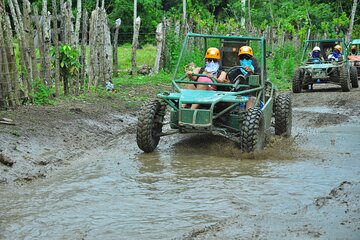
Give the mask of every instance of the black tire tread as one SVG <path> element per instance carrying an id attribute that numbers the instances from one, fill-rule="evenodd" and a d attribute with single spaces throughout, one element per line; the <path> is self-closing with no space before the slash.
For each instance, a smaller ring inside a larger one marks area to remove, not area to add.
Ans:
<path id="1" fill-rule="evenodd" d="M 159 135 L 162 131 L 163 121 L 165 113 L 165 107 L 166 107 L 165 103 L 159 100 L 153 100 L 145 104 L 144 104 L 139 113 L 136 135 L 137 144 L 140 149 L 147 153 L 154 151 L 158 144 L 160 139 Z"/>
<path id="2" fill-rule="evenodd" d="M 255 108 L 253 109 L 249 109 L 246 113 L 243 121 L 241 135 L 241 147 L 244 152 L 252 152 L 256 150 L 258 143 L 259 139 L 261 141 L 263 140 L 258 138 L 265 133 L 260 133 L 265 129 L 261 129 L 260 125 L 262 120 L 262 112 L 259 108 Z M 260 146 L 261 148 L 264 146 Z"/>
<path id="3" fill-rule="evenodd" d="M 351 66 L 350 69 L 350 77 L 351 83 L 353 88 L 357 88 L 359 87 L 358 80 L 358 75 L 357 68 L 355 66 Z"/>
<path id="4" fill-rule="evenodd" d="M 283 95 L 278 95 L 275 100 L 275 134 L 278 135 L 282 136 L 289 137 L 291 136 L 292 120 L 292 100 L 290 95 L 286 94 L 281 94 Z"/>
<path id="5" fill-rule="evenodd" d="M 339 77 L 341 88 L 343 92 L 349 92 L 350 90 L 350 80 L 347 69 L 345 67 L 341 67 L 340 69 L 339 67 Z"/>
<path id="6" fill-rule="evenodd" d="M 292 87 L 293 93 L 300 93 L 302 89 L 302 85 L 303 71 L 302 69 L 296 69 L 296 70 L 293 77 L 292 82 Z"/>

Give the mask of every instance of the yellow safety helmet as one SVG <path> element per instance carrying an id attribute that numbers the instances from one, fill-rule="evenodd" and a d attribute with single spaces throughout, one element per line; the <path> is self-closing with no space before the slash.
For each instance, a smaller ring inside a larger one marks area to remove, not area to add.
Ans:
<path id="1" fill-rule="evenodd" d="M 242 46 L 239 50 L 238 56 L 242 55 L 243 54 L 247 54 L 251 56 L 253 56 L 253 52 L 251 47 L 247 46 Z"/>
<path id="2" fill-rule="evenodd" d="M 210 58 L 216 59 L 220 59 L 220 52 L 218 48 L 208 48 L 208 50 L 206 52 L 205 58 L 208 59 L 212 59 Z"/>
<path id="3" fill-rule="evenodd" d="M 340 52 L 342 51 L 342 47 L 339 45 L 337 45 L 333 48 L 336 49 Z"/>

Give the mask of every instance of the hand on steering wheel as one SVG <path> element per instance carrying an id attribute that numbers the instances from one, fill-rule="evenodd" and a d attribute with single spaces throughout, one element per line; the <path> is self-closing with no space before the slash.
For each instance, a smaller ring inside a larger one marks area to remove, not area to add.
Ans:
<path id="1" fill-rule="evenodd" d="M 236 91 L 240 83 L 246 83 L 246 78 L 243 73 L 242 73 L 240 69 L 244 69 L 246 71 L 244 67 L 240 66 L 233 66 L 235 67 L 230 68 L 227 73 L 227 78 L 233 85 L 231 91 Z M 238 71 L 240 72 L 238 75 L 237 72 Z M 234 75 L 235 72 L 237 75 Z"/>
<path id="2" fill-rule="evenodd" d="M 243 73 L 242 73 L 240 69 L 244 69 L 246 71 L 244 67 L 240 66 L 233 66 L 235 67 L 231 67 L 227 72 L 226 78 L 232 83 L 235 83 L 236 80 L 240 78 L 246 79 L 245 78 L 245 77 Z M 238 70 L 240 73 L 236 75 L 233 74 L 237 72 Z"/>

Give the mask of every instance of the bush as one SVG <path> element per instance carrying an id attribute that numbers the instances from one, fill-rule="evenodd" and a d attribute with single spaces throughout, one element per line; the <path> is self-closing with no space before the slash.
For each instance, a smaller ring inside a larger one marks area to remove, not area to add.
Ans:
<path id="1" fill-rule="evenodd" d="M 56 102 L 54 100 L 50 99 L 51 94 L 53 93 L 52 89 L 47 88 L 42 82 L 39 78 L 32 82 L 32 86 L 34 91 L 34 93 L 30 94 L 31 97 L 33 102 L 38 105 L 52 105 Z"/>
<path id="2" fill-rule="evenodd" d="M 294 71 L 297 66 L 301 61 L 301 57 L 302 53 L 301 51 L 297 51 L 292 43 L 288 42 L 281 46 L 277 47 L 274 51 L 274 57 L 267 60 L 268 67 L 267 72 L 268 72 L 268 76 L 272 82 L 274 82 L 280 90 L 286 90 L 291 88 L 291 81 Z"/>

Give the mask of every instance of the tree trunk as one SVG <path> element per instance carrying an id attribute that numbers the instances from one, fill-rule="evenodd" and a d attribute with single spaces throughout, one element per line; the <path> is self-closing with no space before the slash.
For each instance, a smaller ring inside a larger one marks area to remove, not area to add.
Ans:
<path id="1" fill-rule="evenodd" d="M 12 101 L 8 102 L 7 99 L 9 99 L 10 92 L 12 92 L 8 90 L 11 89 L 9 78 L 10 75 L 8 66 L 9 64 L 7 57 L 5 41 L 4 31 L 0 31 L 0 46 L 2 46 L 0 49 L 0 102 L 0 110 L 7 110 L 8 106 L 12 106 Z M 5 14 L 6 13 L 2 11 L 3 9 L 1 5 L 0 20 L 0 25 L 1 29 L 3 29 Z"/>
<path id="2" fill-rule="evenodd" d="M 60 93 L 60 64 L 59 60 L 60 56 L 59 53 L 58 26 L 58 20 L 57 9 L 56 0 L 52 0 L 53 20 L 53 37 L 54 41 L 55 61 L 55 81 L 56 93 L 56 97 L 59 97 Z"/>
<path id="3" fill-rule="evenodd" d="M 358 0 L 354 0 L 353 3 L 352 11 L 351 15 L 350 26 L 349 24 L 349 29 L 346 39 L 347 37 L 347 42 L 351 40 L 351 37 L 352 35 L 354 22 L 356 11 Z"/>
<path id="4" fill-rule="evenodd" d="M 241 28 L 244 29 L 245 29 L 245 23 L 246 7 L 246 0 L 241 0 Z"/>
<path id="5" fill-rule="evenodd" d="M 141 23 L 140 17 L 137 17 L 135 23 L 134 28 L 134 32 L 132 46 L 132 75 L 135 76 L 137 75 L 137 71 L 136 56 L 136 51 L 139 44 L 138 39 L 139 32 L 140 26 L 140 21 Z"/>
<path id="6" fill-rule="evenodd" d="M 113 45 L 113 60 L 114 70 L 113 70 L 115 78 L 116 77 L 118 77 L 118 41 L 119 29 L 121 24 L 121 20 L 120 18 L 116 20 L 115 33 Z"/>
<path id="7" fill-rule="evenodd" d="M 248 0 L 248 31 L 250 34 L 252 30 L 251 17 L 251 5 L 250 0 Z"/>
<path id="8" fill-rule="evenodd" d="M 188 30 L 187 14 L 187 7 L 186 0 L 183 0 L 183 15 L 182 19 L 183 25 L 182 31 L 184 36 L 187 34 Z"/>

